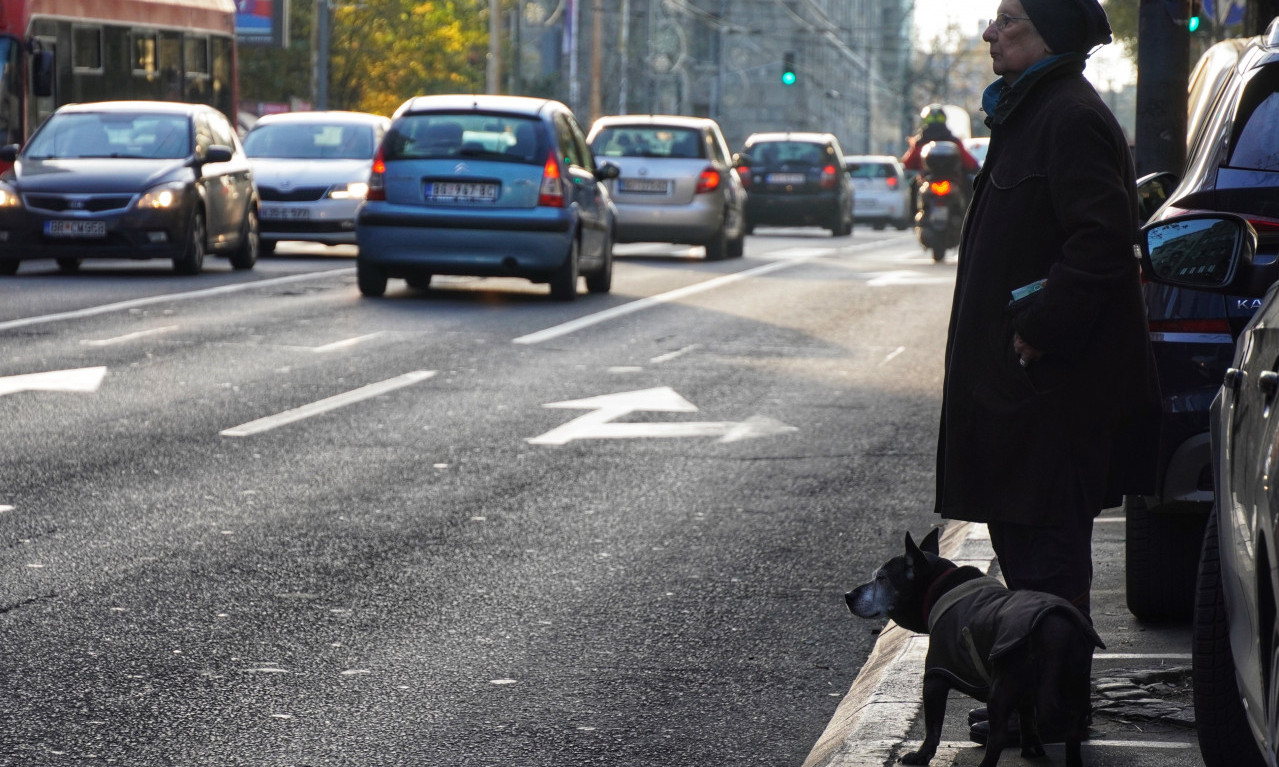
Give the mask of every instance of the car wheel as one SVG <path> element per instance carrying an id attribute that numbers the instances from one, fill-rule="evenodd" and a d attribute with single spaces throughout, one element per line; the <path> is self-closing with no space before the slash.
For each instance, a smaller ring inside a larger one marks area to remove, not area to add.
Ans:
<path id="1" fill-rule="evenodd" d="M 886 227 L 886 223 L 883 221 L 877 221 L 872 224 L 873 230 L 878 231 L 883 231 Z"/>
<path id="2" fill-rule="evenodd" d="M 357 285 L 362 295 L 368 297 L 380 297 L 384 295 L 387 287 L 387 278 L 384 272 L 378 267 L 363 260 L 357 260 Z"/>
<path id="3" fill-rule="evenodd" d="M 549 281 L 550 285 L 550 297 L 557 301 L 571 301 L 575 299 L 577 294 L 579 271 L 579 246 L 576 235 L 574 236 L 564 264 L 553 272 Z"/>
<path id="4" fill-rule="evenodd" d="M 18 272 L 20 264 L 20 260 L 0 260 L 0 276 L 13 276 Z"/>
<path id="5" fill-rule="evenodd" d="M 728 257 L 728 243 L 726 223 L 722 220 L 719 227 L 709 240 L 704 243 L 706 260 L 711 261 L 718 261 L 723 260 Z"/>
<path id="6" fill-rule="evenodd" d="M 595 294 L 608 293 L 611 289 L 613 265 L 613 246 L 612 237 L 610 233 L 605 239 L 602 256 L 603 264 L 597 272 L 586 277 L 585 281 L 588 292 Z"/>
<path id="7" fill-rule="evenodd" d="M 1204 534 L 1195 595 L 1192 646 L 1193 698 L 1196 726 L 1202 758 L 1207 767 L 1262 767 L 1265 763 L 1255 745 L 1236 679 L 1236 671 L 1229 640 L 1229 622 L 1223 592 L 1216 508 L 1210 514 Z"/>
<path id="8" fill-rule="evenodd" d="M 835 219 L 830 227 L 833 237 L 845 237 L 851 234 L 852 228 L 852 224 L 850 219 L 846 219 L 842 214 L 837 214 Z"/>
<path id="9" fill-rule="evenodd" d="M 937 263 L 944 262 L 946 250 L 944 247 L 934 247 L 932 250 L 932 259 Z"/>
<path id="10" fill-rule="evenodd" d="M 1125 566 L 1127 607 L 1133 615 L 1144 620 L 1189 619 L 1193 613 L 1195 588 L 1195 566 L 1204 536 L 1206 517 L 1204 504 L 1181 502 L 1148 507 L 1142 496 L 1126 496 L 1125 501 Z"/>
<path id="11" fill-rule="evenodd" d="M 56 262 L 60 270 L 65 273 L 75 273 L 79 271 L 84 259 L 76 258 L 67 257 L 63 258 L 57 258 Z"/>
<path id="12" fill-rule="evenodd" d="M 202 270 L 206 249 L 206 232 L 203 214 L 197 209 L 193 214 L 188 230 L 188 240 L 183 254 L 173 259 L 174 270 L 179 274 L 186 275 L 198 275 Z"/>
<path id="13" fill-rule="evenodd" d="M 410 288 L 424 292 L 429 290 L 433 275 L 430 273 L 418 273 L 406 278 L 406 282 Z"/>
<path id="14" fill-rule="evenodd" d="M 256 210 L 251 208 L 246 215 L 244 224 L 241 233 L 241 242 L 238 248 L 230 255 L 229 260 L 233 269 L 238 270 L 252 269 L 256 263 L 260 250 L 260 242 L 259 223 Z"/>

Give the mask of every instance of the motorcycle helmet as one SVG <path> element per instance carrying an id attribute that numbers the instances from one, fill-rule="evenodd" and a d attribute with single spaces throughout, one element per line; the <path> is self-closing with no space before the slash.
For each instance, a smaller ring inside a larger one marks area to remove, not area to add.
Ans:
<path id="1" fill-rule="evenodd" d="M 939 124 L 945 127 L 946 121 L 946 114 L 941 104 L 930 104 L 922 109 L 920 114 L 922 125 L 927 126 Z"/>

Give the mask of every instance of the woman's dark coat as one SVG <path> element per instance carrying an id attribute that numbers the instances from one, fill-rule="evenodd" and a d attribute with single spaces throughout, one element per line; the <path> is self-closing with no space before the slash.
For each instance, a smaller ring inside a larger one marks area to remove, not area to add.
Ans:
<path id="1" fill-rule="evenodd" d="M 1153 483 L 1159 400 L 1135 253 L 1139 223 L 1133 163 L 1124 134 L 1083 73 L 1083 57 L 1071 55 L 1019 80 L 986 120 L 992 131 L 989 149 L 964 226 L 946 354 L 946 371 L 937 468 L 937 511 L 946 518 L 1052 525 L 1072 514 L 1094 514 L 1119 502 L 1119 493 L 1148 492 Z M 1044 357 L 1022 368 L 1012 343 L 1015 330 Z M 1009 307 L 1012 290 L 1046 277 L 1046 287 L 1022 305 Z"/>

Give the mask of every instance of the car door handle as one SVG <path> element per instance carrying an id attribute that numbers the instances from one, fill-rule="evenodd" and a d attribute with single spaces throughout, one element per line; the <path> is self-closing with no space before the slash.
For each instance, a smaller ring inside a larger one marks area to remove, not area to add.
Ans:
<path id="1" fill-rule="evenodd" d="M 1223 381 L 1224 386 L 1237 392 L 1246 378 L 1246 374 L 1243 370 L 1231 367 L 1226 370 Z"/>
<path id="2" fill-rule="evenodd" d="M 1274 397 L 1279 388 L 1279 372 L 1273 371 L 1262 372 L 1258 377 L 1258 386 L 1265 394 L 1268 399 Z"/>

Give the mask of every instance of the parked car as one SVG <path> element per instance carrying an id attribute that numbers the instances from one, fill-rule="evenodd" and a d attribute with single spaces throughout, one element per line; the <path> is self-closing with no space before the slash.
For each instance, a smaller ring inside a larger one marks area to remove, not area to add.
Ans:
<path id="1" fill-rule="evenodd" d="M 261 251 L 269 255 L 280 240 L 305 241 L 331 245 L 355 243 L 356 212 L 366 195 L 373 156 L 391 122 L 387 117 L 357 112 L 323 111 L 274 114 L 261 117 L 244 138 L 244 148 L 251 162 L 261 201 Z"/>
<path id="2" fill-rule="evenodd" d="M 1129 609 L 1143 619 L 1187 618 L 1192 613 L 1195 588 L 1195 565 L 1208 516 L 1214 501 L 1208 411 L 1234 355 L 1236 339 L 1262 302 L 1257 296 L 1223 294 L 1151 281 L 1144 290 L 1163 398 L 1158 485 L 1154 495 L 1126 497 L 1126 590 Z M 1201 58 L 1190 81 L 1191 124 L 1186 169 L 1151 221 L 1163 221 L 1192 211 L 1230 212 L 1245 216 L 1260 235 L 1258 247 L 1261 258 L 1279 257 L 1279 97 L 1279 27 L 1272 23 L 1268 35 L 1216 45 Z"/>
<path id="3" fill-rule="evenodd" d="M 910 181 L 904 168 L 898 158 L 890 155 L 857 155 L 846 157 L 845 162 L 854 187 L 854 221 L 870 223 L 875 230 L 881 230 L 890 225 L 902 231 L 913 224 L 914 211 L 911 205 L 911 194 Z"/>
<path id="4" fill-rule="evenodd" d="M 1279 441 L 1279 422 L 1271 415 L 1279 389 L 1279 339 L 1271 329 L 1279 322 L 1279 294 L 1272 287 L 1279 274 L 1276 260 L 1257 252 L 1257 233 L 1242 216 L 1210 213 L 1173 216 L 1146 228 L 1143 273 L 1169 287 L 1256 298 L 1263 303 L 1241 332 L 1234 357 L 1214 398 L 1211 413 L 1211 448 L 1216 498 L 1202 542 L 1194 613 L 1192 650 L 1195 720 L 1202 757 L 1206 767 L 1247 767 L 1272 765 L 1279 742 L 1279 667 L 1274 663 L 1279 646 L 1279 593 L 1275 565 L 1279 560 L 1279 489 L 1272 480 Z"/>
<path id="5" fill-rule="evenodd" d="M 601 117 L 593 124 L 587 139 L 596 157 L 605 158 L 619 168 L 620 177 L 606 182 L 618 212 L 616 240 L 620 242 L 671 242 L 705 246 L 708 261 L 743 255 L 746 193 L 719 125 L 712 119 L 661 115 Z"/>
<path id="6" fill-rule="evenodd" d="M 233 269 L 252 269 L 259 253 L 258 199 L 251 168 L 234 128 L 220 112 L 208 106 L 170 102 L 120 101 L 66 105 L 49 116 L 21 151 L 15 144 L 0 149 L 0 162 L 12 162 L 14 167 L 0 175 L 0 275 L 15 275 L 22 260 L 53 258 L 63 272 L 77 272 L 85 258 L 170 259 L 179 274 L 198 274 L 208 253 L 228 256 Z"/>
<path id="7" fill-rule="evenodd" d="M 835 237 L 847 236 L 852 232 L 854 196 L 852 181 L 847 171 L 843 152 L 836 137 L 830 133 L 788 132 L 784 133 L 758 133 L 748 136 L 738 159 L 738 171 L 747 190 L 747 234 L 762 225 L 789 226 L 816 226 L 830 229 Z"/>
<path id="8" fill-rule="evenodd" d="M 384 295 L 389 277 L 404 278 L 414 289 L 427 289 L 433 275 L 514 276 L 549 285 L 552 299 L 567 301 L 576 298 L 580 274 L 592 294 L 610 291 L 616 211 L 603 182 L 619 175 L 616 164 L 597 164 L 582 130 L 569 109 L 558 101 L 512 96 L 445 95 L 412 97 L 394 113 L 389 131 L 375 155 L 367 198 L 357 216 L 357 278 L 361 294 L 372 297 Z"/>
<path id="9" fill-rule="evenodd" d="M 962 143 L 964 147 L 977 161 L 979 165 L 983 165 L 989 148 L 990 136 L 963 139 Z"/>

